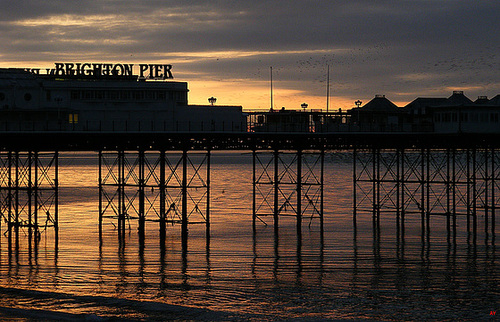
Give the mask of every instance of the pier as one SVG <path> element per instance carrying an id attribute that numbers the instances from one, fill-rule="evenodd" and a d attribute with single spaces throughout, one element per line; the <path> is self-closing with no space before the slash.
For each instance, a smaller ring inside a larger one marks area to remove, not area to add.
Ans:
<path id="1" fill-rule="evenodd" d="M 9 233 L 27 227 L 30 235 L 37 236 L 44 228 L 53 227 L 58 232 L 58 153 L 65 151 L 95 151 L 99 164 L 99 219 L 100 228 L 104 221 L 113 221 L 120 235 L 125 233 L 127 223 L 137 221 L 138 233 L 144 237 L 145 221 L 157 222 L 161 233 L 165 233 L 167 224 L 180 224 L 182 240 L 186 241 L 190 224 L 205 224 L 207 237 L 210 237 L 210 159 L 212 151 L 237 150 L 252 154 L 253 164 L 252 192 L 253 196 L 252 219 L 254 230 L 260 225 L 272 225 L 278 233 L 280 216 L 295 217 L 297 237 L 301 238 L 305 217 L 309 222 L 317 219 L 323 229 L 323 189 L 328 180 L 324 175 L 325 155 L 332 151 L 348 151 L 352 155 L 353 215 L 354 230 L 358 216 L 372 216 L 374 228 L 380 225 L 380 213 L 391 213 L 398 232 L 404 237 L 404 225 L 407 214 L 417 214 L 420 218 L 423 239 L 430 234 L 434 216 L 445 216 L 448 238 L 455 238 L 457 221 L 465 218 L 468 232 L 473 239 L 478 229 L 483 229 L 491 238 L 495 238 L 495 219 L 500 200 L 499 186 L 500 182 L 500 136 L 496 134 L 445 134 L 421 132 L 302 132 L 259 132 L 233 131 L 184 132 L 144 131 L 101 132 L 89 131 L 1 131 L 0 177 L 1 215 Z M 484 219 L 479 223 L 479 213 Z"/>

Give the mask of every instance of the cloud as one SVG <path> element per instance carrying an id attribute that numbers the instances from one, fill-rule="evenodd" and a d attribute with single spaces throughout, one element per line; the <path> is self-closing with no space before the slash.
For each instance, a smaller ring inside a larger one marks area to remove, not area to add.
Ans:
<path id="1" fill-rule="evenodd" d="M 217 80 L 228 84 L 263 83 L 269 79 L 269 67 L 273 65 L 277 90 L 299 93 L 310 99 L 325 96 L 326 66 L 330 65 L 333 94 L 348 101 L 360 98 L 366 100 L 379 92 L 396 101 L 409 101 L 418 96 L 439 93 L 447 97 L 449 88 L 462 87 L 473 89 L 472 95 L 496 95 L 499 91 L 498 71 L 500 34 L 496 31 L 500 5 L 497 1 L 439 0 L 376 1 L 366 0 L 340 1 L 262 1 L 150 1 L 114 0 L 70 1 L 61 0 L 21 1 L 0 0 L 0 40 L 2 44 L 0 63 L 3 67 L 34 63 L 49 66 L 55 61 L 79 61 L 174 62 L 177 79 L 186 81 Z"/>

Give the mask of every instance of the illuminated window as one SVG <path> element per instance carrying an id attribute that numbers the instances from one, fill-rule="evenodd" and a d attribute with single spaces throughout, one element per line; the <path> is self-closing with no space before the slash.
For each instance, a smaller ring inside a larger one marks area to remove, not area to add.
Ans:
<path id="1" fill-rule="evenodd" d="M 78 122 L 78 114 L 69 114 L 69 123 L 72 124 L 77 124 Z"/>

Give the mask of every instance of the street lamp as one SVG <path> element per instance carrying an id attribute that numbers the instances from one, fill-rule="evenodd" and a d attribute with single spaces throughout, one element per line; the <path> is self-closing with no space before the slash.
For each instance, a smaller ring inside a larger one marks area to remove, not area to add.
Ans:
<path id="1" fill-rule="evenodd" d="M 354 102 L 357 108 L 359 108 L 361 106 L 362 102 L 362 101 L 358 99 L 358 100 Z M 356 110 L 357 116 L 357 122 L 359 125 L 360 119 L 359 110 L 360 109 Z"/>
<path id="2" fill-rule="evenodd" d="M 304 111 L 305 111 L 305 110 L 308 106 L 308 104 L 306 103 L 302 103 L 301 106 Z"/>
<path id="3" fill-rule="evenodd" d="M 212 96 L 213 97 L 208 98 L 209 103 L 213 106 L 215 103 L 217 99 L 216 98 Z"/>

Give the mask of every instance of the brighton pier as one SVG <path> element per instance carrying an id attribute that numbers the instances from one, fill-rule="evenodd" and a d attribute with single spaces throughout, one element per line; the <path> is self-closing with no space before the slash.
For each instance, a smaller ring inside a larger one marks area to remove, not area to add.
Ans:
<path id="1" fill-rule="evenodd" d="M 324 211 L 325 155 L 333 151 L 348 151 L 352 156 L 353 224 L 355 230 L 358 216 L 371 216 L 374 228 L 380 224 L 380 214 L 386 212 L 394 215 L 399 234 L 404 235 L 404 225 L 408 214 L 419 215 L 423 239 L 430 234 L 433 216 L 446 216 L 447 238 L 455 238 L 457 218 L 466 217 L 467 230 L 473 239 L 479 228 L 494 240 L 496 210 L 500 203 L 500 139 L 498 99 L 471 101 L 461 92 L 454 92 L 450 98 L 425 100 L 417 99 L 405 108 L 398 108 L 383 96 L 377 96 L 363 107 L 359 101 L 352 110 L 327 112 L 310 109 L 303 103 L 303 111 L 279 110 L 243 112 L 241 106 L 217 106 L 214 98 L 209 98 L 210 106 L 187 105 L 187 83 L 173 81 L 149 82 L 126 78 L 103 78 L 90 80 L 86 76 L 38 75 L 24 70 L 3 69 L 0 81 L 0 214 L 9 232 L 27 229 L 29 236 L 39 236 L 41 227 L 54 227 L 57 236 L 59 228 L 58 163 L 59 153 L 67 151 L 95 151 L 99 166 L 99 227 L 107 220 L 116 221 L 119 235 L 125 234 L 126 223 L 137 219 L 139 234 L 144 236 L 145 221 L 158 222 L 161 234 L 165 234 L 167 223 L 180 224 L 182 239 L 186 242 L 189 224 L 202 223 L 210 236 L 210 160 L 212 151 L 237 150 L 251 153 L 253 160 L 252 192 L 253 196 L 252 218 L 254 230 L 258 224 L 272 224 L 277 233 L 281 216 L 295 216 L 297 238 L 301 239 L 304 214 L 308 211 L 308 218 L 319 221 L 322 233 Z M 146 188 L 155 192 L 154 198 L 145 194 Z"/>

